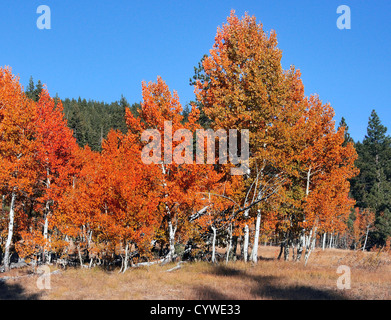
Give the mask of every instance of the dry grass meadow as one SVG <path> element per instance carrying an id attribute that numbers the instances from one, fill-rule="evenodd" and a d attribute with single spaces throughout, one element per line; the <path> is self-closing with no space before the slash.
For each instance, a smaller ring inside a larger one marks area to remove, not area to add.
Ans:
<path id="1" fill-rule="evenodd" d="M 176 264 L 161 266 L 157 265 L 129 270 L 124 274 L 118 274 L 118 270 L 109 272 L 98 268 L 90 269 L 68 269 L 56 274 L 51 275 L 50 290 L 40 290 L 37 286 L 37 275 L 29 275 L 30 270 L 14 270 L 9 274 L 0 274 L 0 277 L 9 276 L 23 276 L 18 278 L 0 282 L 0 299 L 77 300 L 224 300 L 295 300 L 320 299 L 335 300 L 389 300 L 391 296 L 391 254 L 384 252 L 357 252 L 333 249 L 313 251 L 307 267 L 302 262 L 280 261 L 276 259 L 279 249 L 275 247 L 266 247 L 260 246 L 260 262 L 256 265 L 239 262 L 212 264 L 200 262 L 182 264 L 181 268 L 171 272 L 166 272 Z M 337 288 L 337 280 L 339 276 L 336 269 L 341 265 L 347 265 L 351 271 L 351 289 L 343 290 Z"/>

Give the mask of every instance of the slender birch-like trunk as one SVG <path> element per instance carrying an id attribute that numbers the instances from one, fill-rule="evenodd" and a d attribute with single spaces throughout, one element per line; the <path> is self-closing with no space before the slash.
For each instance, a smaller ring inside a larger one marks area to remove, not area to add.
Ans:
<path id="1" fill-rule="evenodd" d="M 128 253 L 129 249 L 129 245 L 130 244 L 126 243 L 125 250 L 125 257 L 123 271 L 121 272 L 125 273 L 128 268 L 128 260 L 129 258 Z"/>
<path id="2" fill-rule="evenodd" d="M 169 234 L 169 252 L 168 256 L 170 261 L 172 261 L 174 257 L 175 253 L 175 239 L 176 227 L 173 227 L 172 220 L 170 216 L 169 218 L 168 224 Z"/>
<path id="3" fill-rule="evenodd" d="M 13 235 L 15 214 L 14 208 L 15 206 L 16 194 L 12 192 L 11 200 L 9 216 L 8 233 L 7 240 L 5 245 L 4 262 L 3 261 L 4 267 L 4 271 L 9 271 L 10 265 L 10 248 L 12 243 L 12 239 Z"/>
<path id="4" fill-rule="evenodd" d="M 43 235 L 45 240 L 46 239 L 47 241 L 48 237 L 48 224 L 49 226 L 48 219 L 48 213 L 46 213 L 45 216 L 44 230 Z M 48 202 L 46 206 L 47 208 L 48 210 Z"/>
<path id="5" fill-rule="evenodd" d="M 326 242 L 326 237 L 327 233 L 325 232 L 323 235 L 322 248 L 323 252 L 325 250 Z"/>
<path id="6" fill-rule="evenodd" d="M 79 243 L 77 247 L 79 259 L 81 269 L 82 267 L 83 269 L 84 264 L 83 263 L 83 259 L 81 253 L 80 245 Z"/>
<path id="7" fill-rule="evenodd" d="M 305 265 L 307 265 L 311 252 L 314 250 L 316 242 L 316 236 L 317 228 L 316 226 L 313 233 L 313 237 L 312 234 L 312 229 L 311 232 L 312 239 L 311 241 L 311 237 L 308 242 L 309 246 L 308 245 L 308 250 L 306 250 L 305 259 Z"/>
<path id="8" fill-rule="evenodd" d="M 49 260 L 49 251 L 47 250 L 47 246 L 49 243 L 48 234 L 49 216 L 49 212 L 50 208 L 49 201 L 47 201 L 46 204 L 45 212 L 44 229 L 43 234 L 45 241 L 45 245 L 43 257 L 45 263 L 51 262 Z"/>
<path id="9" fill-rule="evenodd" d="M 243 254 L 244 262 L 246 262 L 248 261 L 248 257 L 249 239 L 249 227 L 247 223 L 246 222 L 244 229 L 244 237 L 243 250 Z M 246 210 L 244 215 L 245 217 L 245 219 L 247 219 L 249 215 L 249 210 Z"/>
<path id="10" fill-rule="evenodd" d="M 258 210 L 256 224 L 255 230 L 253 247 L 252 251 L 252 255 L 251 260 L 255 263 L 257 263 L 258 257 L 259 236 L 260 234 L 261 216 L 261 212 L 262 211 Z"/>
<path id="11" fill-rule="evenodd" d="M 44 229 L 43 234 L 45 241 L 45 246 L 43 254 L 43 259 L 45 263 L 49 262 L 49 252 L 47 249 L 48 241 L 48 230 L 50 210 L 50 200 L 48 200 L 46 201 L 44 217 L 45 221 L 44 224 Z M 48 191 L 50 188 L 49 167 L 47 167 L 46 170 L 47 177 L 46 178 L 46 187 Z"/>
<path id="12" fill-rule="evenodd" d="M 311 172 L 312 168 L 310 167 L 307 173 L 307 177 L 306 190 L 306 194 L 308 197 L 310 190 L 310 184 Z"/>
<path id="13" fill-rule="evenodd" d="M 228 230 L 228 246 L 226 254 L 226 263 L 230 262 L 229 261 L 230 252 L 232 248 L 233 239 L 232 234 L 232 224 L 231 222 L 230 227 Z"/>
<path id="14" fill-rule="evenodd" d="M 307 263 L 311 250 L 311 243 L 313 231 L 313 229 L 312 229 L 309 234 L 307 239 L 306 240 L 306 247 L 304 259 L 305 259 L 305 264 Z"/>
<path id="15" fill-rule="evenodd" d="M 329 248 L 331 249 L 332 248 L 333 238 L 333 231 L 330 235 L 329 244 Z"/>
<path id="16" fill-rule="evenodd" d="M 168 256 L 169 261 L 172 261 L 174 257 L 175 253 L 175 239 L 176 227 L 173 227 L 172 218 L 172 214 L 170 209 L 167 204 L 165 204 L 166 212 L 168 216 L 168 221 L 169 241 L 169 252 L 167 258 Z M 162 166 L 162 170 L 163 178 L 166 174 L 166 169 L 163 163 Z M 163 182 L 163 187 L 166 189 L 167 185 L 164 179 Z M 165 193 L 165 197 L 169 196 Z"/>
<path id="17" fill-rule="evenodd" d="M 217 229 L 213 226 L 211 226 L 212 231 L 213 231 L 212 248 L 212 263 L 216 263 L 216 243 L 217 233 Z"/>
<path id="18" fill-rule="evenodd" d="M 249 240 L 249 230 L 248 221 L 247 221 L 249 217 L 249 209 L 246 209 L 244 213 L 245 222 L 244 233 L 243 252 L 243 256 L 244 262 L 247 262 L 248 260 Z M 245 205 L 247 205 L 247 197 L 249 194 L 248 192 L 245 199 Z M 249 170 L 248 174 L 250 175 L 251 170 Z M 249 192 L 251 189 L 250 187 L 250 189 Z"/>
<path id="19" fill-rule="evenodd" d="M 366 247 L 369 231 L 369 227 L 367 227 L 365 240 L 363 248 L 362 252 L 363 250 L 364 252 Z"/>
<path id="20" fill-rule="evenodd" d="M 296 258 L 298 262 L 299 260 L 300 262 L 304 248 L 306 248 L 305 256 L 306 255 L 307 255 L 308 242 L 310 241 L 310 236 L 311 238 L 312 231 L 311 230 L 307 240 L 306 232 L 306 228 L 301 231 L 301 234 L 298 245 L 297 250 L 297 254 Z M 310 166 L 307 172 L 306 191 L 306 196 L 307 198 L 310 192 L 310 183 L 312 171 L 312 167 Z M 304 217 L 304 223 L 306 220 L 305 215 Z"/>

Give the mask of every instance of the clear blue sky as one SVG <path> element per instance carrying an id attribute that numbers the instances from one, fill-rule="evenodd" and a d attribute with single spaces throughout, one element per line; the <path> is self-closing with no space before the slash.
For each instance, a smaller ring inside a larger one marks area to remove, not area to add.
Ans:
<path id="1" fill-rule="evenodd" d="M 372 109 L 376 109 L 383 123 L 391 130 L 390 102 L 391 76 L 391 1 L 387 0 L 296 0 L 186 1 L 78 0 L 27 0 L 7 1 L 3 0 L 0 9 L 0 66 L 12 66 L 14 73 L 19 75 L 23 85 L 27 86 L 30 76 L 44 81 L 52 95 L 58 93 L 61 98 L 83 98 L 109 102 L 119 100 L 122 93 L 131 103 L 141 101 L 141 81 L 155 81 L 158 75 L 162 76 L 172 90 L 177 90 L 183 105 L 194 98 L 193 88 L 189 86 L 189 79 L 193 74 L 193 68 L 201 58 L 212 46 L 217 29 L 226 19 L 232 8 L 241 17 L 246 11 L 262 22 L 266 31 L 275 30 L 283 53 L 283 67 L 288 68 L 292 63 L 301 70 L 307 96 L 316 92 L 324 102 L 330 102 L 335 110 L 337 124 L 344 115 L 354 140 L 362 140 L 365 134 L 369 115 Z M 51 10 L 51 30 L 40 30 L 35 26 L 39 16 L 36 12 L 38 5 L 48 5 Z M 343 4 L 351 7 L 351 30 L 339 30 L 336 25 L 338 16 L 337 7 Z"/>

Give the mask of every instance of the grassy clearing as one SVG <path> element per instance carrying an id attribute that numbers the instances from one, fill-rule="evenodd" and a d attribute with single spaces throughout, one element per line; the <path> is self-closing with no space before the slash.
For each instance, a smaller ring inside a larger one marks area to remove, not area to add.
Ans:
<path id="1" fill-rule="evenodd" d="M 0 299 L 11 299 L 78 300 L 87 299 L 91 300 L 128 299 L 142 300 L 146 299 L 171 300 L 206 299 L 204 300 L 229 299 L 254 300 L 263 299 L 391 299 L 391 257 L 389 253 L 357 252 L 331 249 L 323 251 L 319 250 L 314 251 L 307 266 L 301 262 L 277 261 L 278 247 L 260 247 L 261 258 L 257 265 L 240 262 L 221 263 L 216 265 L 200 262 L 183 264 L 181 269 L 169 273 L 165 271 L 176 265 L 154 266 L 130 270 L 124 274 L 118 274 L 118 271 L 108 272 L 101 269 L 69 269 L 59 274 L 51 275 L 51 290 L 39 290 L 36 284 L 37 276 L 29 276 L 26 270 L 13 272 L 12 276 L 22 273 L 25 277 L 0 283 Z M 343 264 L 351 268 L 351 290 L 341 290 L 337 288 L 337 267 Z"/>

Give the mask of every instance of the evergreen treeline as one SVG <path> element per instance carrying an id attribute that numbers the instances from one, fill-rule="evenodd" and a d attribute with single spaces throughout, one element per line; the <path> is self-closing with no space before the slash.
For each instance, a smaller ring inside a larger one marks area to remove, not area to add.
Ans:
<path id="1" fill-rule="evenodd" d="M 100 151 L 103 139 L 107 137 L 108 132 L 112 129 L 118 130 L 124 133 L 126 132 L 125 113 L 125 109 L 129 108 L 135 115 L 139 106 L 138 102 L 131 106 L 123 96 L 122 96 L 120 100 L 112 103 L 98 102 L 98 101 L 82 99 L 66 99 L 62 101 L 63 103 L 65 116 L 68 121 L 68 125 L 73 131 L 78 144 L 83 147 L 83 146 L 88 145 L 93 151 Z"/>
<path id="2" fill-rule="evenodd" d="M 123 95 L 120 100 L 110 103 L 102 102 L 91 100 L 81 99 L 80 96 L 77 100 L 67 98 L 62 101 L 65 116 L 68 122 L 68 126 L 73 130 L 76 139 L 79 146 L 83 147 L 87 145 L 94 151 L 101 151 L 102 140 L 106 138 L 111 128 L 126 133 L 127 128 L 125 121 L 125 109 L 129 108 L 134 115 L 137 115 L 137 111 L 140 107 L 140 103 L 133 103 L 131 106 Z M 32 76 L 26 90 L 26 94 L 31 100 L 38 101 L 42 86 L 40 79 L 35 86 Z"/>

